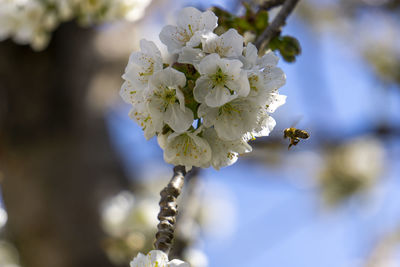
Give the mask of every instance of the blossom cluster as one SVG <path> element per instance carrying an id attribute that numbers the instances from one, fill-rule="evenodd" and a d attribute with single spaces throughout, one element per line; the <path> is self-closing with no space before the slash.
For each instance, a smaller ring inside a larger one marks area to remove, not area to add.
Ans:
<path id="1" fill-rule="evenodd" d="M 140 253 L 131 261 L 130 266 L 131 267 L 189 267 L 189 264 L 180 260 L 176 259 L 170 261 L 168 260 L 168 256 L 163 252 L 159 250 L 152 250 L 146 255 Z"/>
<path id="2" fill-rule="evenodd" d="M 257 48 L 250 42 L 245 47 L 243 38 L 235 29 L 231 29 L 220 35 L 214 33 L 218 19 L 212 11 L 202 12 L 192 7 L 187 7 L 180 11 L 176 26 L 168 25 L 163 28 L 159 36 L 162 43 L 166 45 L 169 53 L 173 55 L 176 62 L 170 65 L 164 64 L 159 50 L 153 42 L 145 40 L 140 41 L 141 52 L 132 52 L 123 77 L 125 81 L 121 88 L 120 94 L 126 102 L 132 104 L 130 115 L 142 128 L 147 139 L 157 136 L 159 145 L 164 151 L 164 161 L 176 165 L 182 165 L 189 169 L 193 166 L 206 168 L 212 166 L 216 169 L 235 163 L 239 155 L 253 150 L 247 142 L 255 137 L 268 136 L 277 122 L 269 115 L 285 102 L 286 97 L 278 93 L 278 89 L 285 84 L 285 75 L 281 69 L 276 66 L 279 58 L 269 51 L 259 58 Z"/>
<path id="3" fill-rule="evenodd" d="M 17 44 L 30 44 L 34 50 L 40 50 L 46 47 L 50 39 L 51 33 L 61 22 L 67 21 L 73 19 L 77 19 L 81 24 L 86 25 L 119 19 L 125 19 L 132 21 L 139 19 L 143 14 L 145 8 L 150 2 L 150 0 L 0 0 L 0 41 L 11 37 Z"/>

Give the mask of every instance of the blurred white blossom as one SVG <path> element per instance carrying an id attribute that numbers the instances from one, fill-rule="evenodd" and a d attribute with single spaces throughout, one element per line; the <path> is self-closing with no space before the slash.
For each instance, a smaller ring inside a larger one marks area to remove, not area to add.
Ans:
<path id="1" fill-rule="evenodd" d="M 50 39 L 52 31 L 62 22 L 76 18 L 83 26 L 121 19 L 132 21 L 140 19 L 151 0 L 0 0 L 0 41 L 11 37 L 17 44 L 30 44 L 34 50 L 41 50 L 46 47 Z"/>
<path id="2" fill-rule="evenodd" d="M 12 244 L 7 241 L 3 240 L 0 240 L 0 266 L 3 267 L 20 267 L 18 251 L 16 249 Z"/>
<path id="3" fill-rule="evenodd" d="M 6 225 L 8 218 L 8 216 L 6 210 L 2 207 L 0 205 L 0 230 Z"/>
<path id="4" fill-rule="evenodd" d="M 121 237 L 132 231 L 136 230 L 144 232 L 148 229 L 152 232 L 152 228 L 157 222 L 156 216 L 157 218 L 158 209 L 157 200 L 150 197 L 137 199 L 133 194 L 127 191 L 122 191 L 117 195 L 105 201 L 102 207 L 102 225 L 105 232 L 111 236 L 117 237 Z"/>
<path id="5" fill-rule="evenodd" d="M 206 255 L 201 250 L 192 248 L 189 248 L 184 251 L 183 255 L 186 260 L 190 265 L 192 267 L 207 267 L 208 265 L 208 260 Z"/>
<path id="6" fill-rule="evenodd" d="M 376 184 L 384 168 L 384 149 L 382 144 L 378 139 L 371 137 L 360 137 L 347 142 L 329 150 L 326 154 L 326 162 L 320 174 L 319 181 L 325 201 L 330 204 L 335 204 L 351 196 L 356 193 L 366 191 Z"/>

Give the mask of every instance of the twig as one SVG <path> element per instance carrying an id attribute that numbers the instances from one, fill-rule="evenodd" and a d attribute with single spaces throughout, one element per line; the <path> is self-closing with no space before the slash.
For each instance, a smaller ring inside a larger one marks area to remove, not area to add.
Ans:
<path id="1" fill-rule="evenodd" d="M 181 203 L 184 203 L 184 206 L 180 207 L 179 213 L 177 217 L 176 227 L 177 231 L 174 239 L 174 243 L 173 247 L 170 252 L 169 258 L 174 259 L 174 258 L 183 259 L 185 249 L 189 247 L 193 243 L 197 237 L 195 234 L 186 234 L 187 231 L 193 230 L 193 221 L 198 214 L 200 209 L 199 196 L 198 188 L 199 176 L 201 168 L 197 167 L 193 167 L 191 171 L 185 176 L 185 188 L 184 192 L 181 197 Z M 191 225 L 188 230 L 188 225 Z"/>
<path id="2" fill-rule="evenodd" d="M 286 0 L 269 0 L 267 1 L 259 7 L 261 8 L 259 9 L 265 10 L 269 10 L 275 7 L 282 5 L 285 1 Z"/>
<path id="3" fill-rule="evenodd" d="M 172 241 L 174 234 L 176 220 L 177 210 L 177 205 L 176 201 L 181 192 L 184 182 L 184 178 L 186 174 L 185 166 L 175 166 L 173 176 L 168 184 L 160 193 L 161 199 L 159 203 L 160 209 L 158 216 L 159 224 L 157 225 L 158 231 L 156 234 L 156 240 L 154 244 L 155 249 L 160 250 L 168 254 L 171 247 Z"/>
<path id="4" fill-rule="evenodd" d="M 272 22 L 257 39 L 256 42 L 256 46 L 259 50 L 259 52 L 261 55 L 263 50 L 264 51 L 268 43 L 276 36 L 280 33 L 281 29 L 281 28 L 285 23 L 287 18 L 294 9 L 296 5 L 300 0 L 286 0 L 283 5 L 279 12 L 276 16 Z"/>

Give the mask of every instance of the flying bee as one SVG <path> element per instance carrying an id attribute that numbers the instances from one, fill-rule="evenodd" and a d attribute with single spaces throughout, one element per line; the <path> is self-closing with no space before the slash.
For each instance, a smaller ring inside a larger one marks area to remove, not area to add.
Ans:
<path id="1" fill-rule="evenodd" d="M 308 139 L 310 135 L 307 131 L 298 129 L 293 127 L 289 127 L 291 128 L 286 128 L 284 131 L 284 138 L 290 138 L 290 143 L 288 147 L 288 151 L 290 148 L 290 147 L 294 145 L 295 146 L 300 142 L 300 138 L 303 139 Z"/>

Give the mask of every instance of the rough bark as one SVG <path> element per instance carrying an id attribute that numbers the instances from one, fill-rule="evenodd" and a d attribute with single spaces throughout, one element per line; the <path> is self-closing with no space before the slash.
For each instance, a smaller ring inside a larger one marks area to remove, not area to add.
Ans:
<path id="1" fill-rule="evenodd" d="M 128 183 L 117 156 L 110 145 L 107 129 L 102 114 L 94 112 L 88 107 L 86 99 L 88 85 L 97 68 L 98 62 L 92 48 L 93 31 L 79 28 L 73 24 L 66 24 L 57 30 L 49 47 L 43 52 L 35 53 L 27 46 L 18 46 L 9 41 L 0 44 L 0 172 L 3 172 L 1 186 L 5 205 L 9 216 L 8 229 L 21 254 L 22 263 L 26 267 L 103 267 L 112 266 L 101 249 L 102 232 L 99 225 L 99 203 L 104 197 L 127 187 Z"/>

